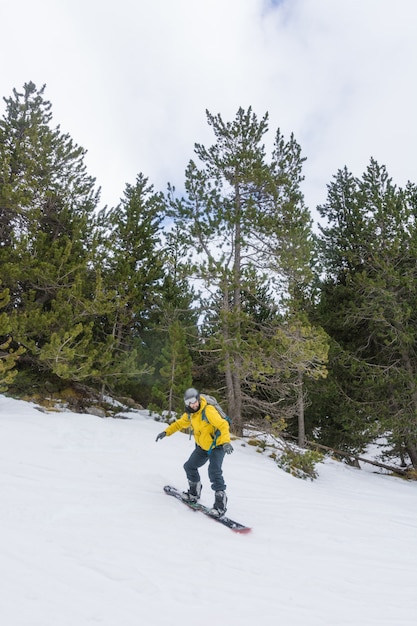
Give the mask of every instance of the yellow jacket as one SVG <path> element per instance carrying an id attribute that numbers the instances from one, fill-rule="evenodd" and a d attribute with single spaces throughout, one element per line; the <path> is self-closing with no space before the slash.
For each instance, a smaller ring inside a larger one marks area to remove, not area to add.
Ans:
<path id="1" fill-rule="evenodd" d="M 208 404 L 204 397 L 200 395 L 200 407 L 197 412 L 188 414 L 186 411 L 181 417 L 166 428 L 165 431 L 168 436 L 180 430 L 186 429 L 191 427 L 197 445 L 208 452 L 214 446 L 220 446 L 226 443 L 230 443 L 230 434 L 228 421 L 222 418 L 214 406 Z M 203 409 L 205 409 L 205 415 L 206 419 L 203 419 Z"/>

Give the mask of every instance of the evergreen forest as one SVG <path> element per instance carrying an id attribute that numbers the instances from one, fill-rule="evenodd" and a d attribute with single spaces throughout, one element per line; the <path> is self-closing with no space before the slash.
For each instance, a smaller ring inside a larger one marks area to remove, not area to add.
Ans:
<path id="1" fill-rule="evenodd" d="M 0 120 L 0 392 L 24 398 L 50 394 L 61 395 L 88 388 L 104 397 L 126 397 L 167 417 L 183 409 L 183 390 L 192 385 L 216 396 L 231 417 L 236 436 L 249 424 L 285 434 L 303 448 L 311 442 L 358 454 L 380 437 L 390 445 L 387 454 L 417 471 L 417 186 L 410 182 L 402 189 L 391 179 L 385 167 L 372 158 L 359 178 L 342 166 L 328 183 L 326 204 L 316 207 L 321 221 L 315 225 L 302 194 L 304 157 L 296 138 L 269 127 L 268 113 L 239 109 L 233 120 L 205 111 L 212 138 L 211 145 L 195 145 L 182 179 L 159 191 L 142 171 L 122 191 L 117 207 L 101 207 L 99 187 L 85 166 L 85 150 L 53 123 L 51 103 L 46 99 L 45 89 L 30 82 L 4 99 L 4 112 Z"/>

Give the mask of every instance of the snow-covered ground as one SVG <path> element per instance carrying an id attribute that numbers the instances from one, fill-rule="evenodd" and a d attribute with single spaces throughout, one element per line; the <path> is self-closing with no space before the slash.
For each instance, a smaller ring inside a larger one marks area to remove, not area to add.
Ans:
<path id="1" fill-rule="evenodd" d="M 182 466 L 194 444 L 181 432 L 155 444 L 155 438 L 164 426 L 147 417 L 146 412 L 125 414 L 133 419 L 107 419 L 70 413 L 40 413 L 32 404 L 0 396 L 0 625 L 6 626 L 244 626 L 278 624 L 285 626 L 415 626 L 417 622 L 417 483 L 366 472 L 329 460 L 319 466 L 319 478 L 314 482 L 297 479 L 279 469 L 273 461 L 237 439 L 234 454 L 225 458 L 224 471 L 228 486 L 230 517 L 254 527 L 251 534 L 238 535 L 162 493 L 162 486 L 169 483 L 182 488 L 186 485 Z M 214 499 L 203 467 L 203 502 L 210 505 Z"/>

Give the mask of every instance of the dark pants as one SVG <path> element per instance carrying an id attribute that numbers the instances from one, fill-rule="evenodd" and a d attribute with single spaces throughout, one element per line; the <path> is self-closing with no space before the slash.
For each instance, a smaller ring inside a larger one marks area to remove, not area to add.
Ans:
<path id="1" fill-rule="evenodd" d="M 215 491 L 223 491 L 227 488 L 223 478 L 222 469 L 222 465 L 225 453 L 222 446 L 213 448 L 209 453 L 197 445 L 189 458 L 183 466 L 189 481 L 196 483 L 200 481 L 200 476 L 198 470 L 201 467 L 208 461 L 209 461 L 208 473 L 212 488 Z"/>

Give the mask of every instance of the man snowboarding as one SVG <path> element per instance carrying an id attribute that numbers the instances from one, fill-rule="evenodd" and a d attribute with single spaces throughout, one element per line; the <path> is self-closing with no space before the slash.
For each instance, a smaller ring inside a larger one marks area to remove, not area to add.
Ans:
<path id="1" fill-rule="evenodd" d="M 222 465 L 225 454 L 230 454 L 234 451 L 230 441 L 230 433 L 228 420 L 223 419 L 215 407 L 207 402 L 195 388 L 190 388 L 185 391 L 184 397 L 185 411 L 181 417 L 170 425 L 156 437 L 157 441 L 178 431 L 191 427 L 196 443 L 195 449 L 183 466 L 189 483 L 189 489 L 182 494 L 183 499 L 189 502 L 197 502 L 200 498 L 202 487 L 198 469 L 209 461 L 208 473 L 212 488 L 215 492 L 215 499 L 213 507 L 209 512 L 214 516 L 220 517 L 225 514 L 227 506 L 226 487 L 223 476 Z"/>

